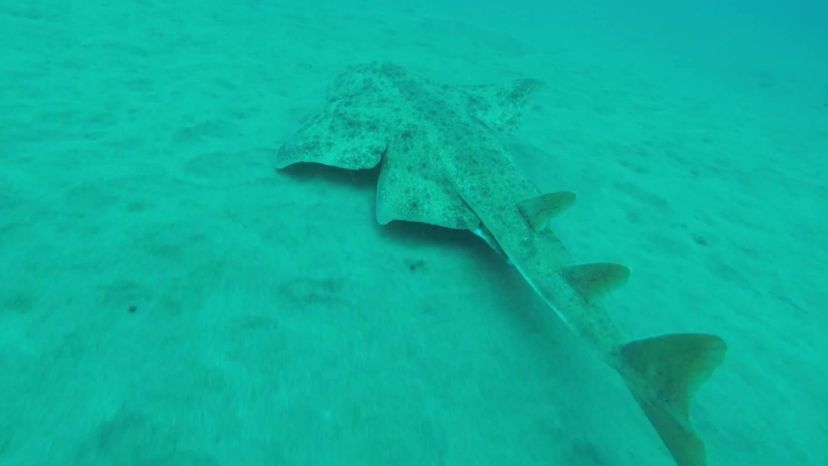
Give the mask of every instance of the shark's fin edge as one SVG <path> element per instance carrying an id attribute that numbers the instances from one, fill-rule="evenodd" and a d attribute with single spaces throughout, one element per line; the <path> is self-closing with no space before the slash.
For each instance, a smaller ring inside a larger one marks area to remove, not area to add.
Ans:
<path id="1" fill-rule="evenodd" d="M 565 210 L 575 202 L 576 194 L 569 192 L 555 192 L 553 193 L 548 193 L 528 199 L 518 204 L 518 210 L 533 230 L 538 230 L 545 227 L 551 219 Z"/>
<path id="2" fill-rule="evenodd" d="M 707 462 L 704 443 L 692 427 L 689 417 L 689 406 L 696 390 L 723 361 L 726 350 L 726 343 L 718 336 L 703 334 L 674 334 L 631 342 L 621 347 L 620 354 L 623 364 L 621 372 L 639 404 L 679 466 L 705 466 Z"/>
<path id="3" fill-rule="evenodd" d="M 609 263 L 590 263 L 565 267 L 561 271 L 562 275 L 571 286 L 587 301 L 593 301 L 598 299 L 627 282 L 630 275 L 630 270 L 625 266 L 619 264 Z"/>
<path id="4" fill-rule="evenodd" d="M 535 79 L 518 79 L 504 85 L 488 85 L 466 86 L 461 89 L 461 104 L 467 111 L 496 131 L 508 131 L 515 128 L 519 122 L 522 110 L 529 97 L 544 85 L 543 81 Z"/>
<path id="5" fill-rule="evenodd" d="M 315 140 L 306 140 L 295 143 L 286 143 L 278 150 L 274 164 L 275 168 L 279 170 L 298 163 L 314 163 L 342 169 L 355 170 L 371 169 L 377 166 L 381 161 L 385 148 L 384 142 L 378 140 L 374 141 L 365 138 L 361 145 L 353 144 L 343 141 L 332 144 L 321 143 Z"/>

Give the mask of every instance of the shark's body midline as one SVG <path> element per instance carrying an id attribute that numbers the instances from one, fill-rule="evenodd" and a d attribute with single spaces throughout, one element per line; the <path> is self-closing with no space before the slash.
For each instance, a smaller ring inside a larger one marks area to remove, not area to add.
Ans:
<path id="1" fill-rule="evenodd" d="M 549 228 L 538 231 L 533 230 L 516 207 L 521 199 L 537 195 L 534 187 L 522 178 L 508 155 L 494 148 L 468 157 L 498 158 L 499 171 L 478 171 L 471 173 L 467 170 L 462 177 L 456 177 L 455 187 L 478 217 L 510 261 L 542 299 L 575 334 L 589 342 L 609 364 L 617 368 L 619 361 L 616 355 L 622 342 L 621 333 L 602 307 L 587 301 L 568 283 L 561 273 L 563 268 L 572 264 L 571 257 L 560 241 Z M 451 162 L 451 156 L 463 157 L 462 153 L 456 155 L 446 152 L 446 165 L 459 166 L 469 166 Z M 488 160 L 482 166 L 491 166 L 494 161 Z"/>

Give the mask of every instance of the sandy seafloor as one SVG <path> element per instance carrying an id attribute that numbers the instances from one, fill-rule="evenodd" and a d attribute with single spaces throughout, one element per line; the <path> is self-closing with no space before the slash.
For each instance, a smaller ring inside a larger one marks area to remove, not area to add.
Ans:
<path id="1" fill-rule="evenodd" d="M 606 308 L 630 338 L 689 331 L 715 332 L 729 343 L 728 359 L 698 394 L 692 414 L 714 465 L 825 465 L 828 403 L 826 164 L 828 149 L 828 42 L 814 25 L 756 8 L 708 13 L 690 5 L 643 13 L 634 6 L 494 7 L 469 3 L 447 8 L 421 3 L 290 4 L 262 2 L 2 2 L 0 17 L 0 330 L 0 465 L 672 465 L 672 460 L 619 378 L 595 358 L 529 291 L 514 270 L 469 234 L 409 225 L 377 226 L 373 216 L 375 174 L 306 169 L 275 173 L 272 159 L 281 142 L 323 104 L 326 86 L 348 64 L 390 59 L 420 76 L 451 84 L 478 84 L 531 76 L 548 83 L 525 110 L 522 127 L 508 138 L 516 160 L 543 190 L 574 190 L 579 202 L 552 225 L 580 261 L 615 260 L 633 269 L 631 282 L 606 300 Z"/>

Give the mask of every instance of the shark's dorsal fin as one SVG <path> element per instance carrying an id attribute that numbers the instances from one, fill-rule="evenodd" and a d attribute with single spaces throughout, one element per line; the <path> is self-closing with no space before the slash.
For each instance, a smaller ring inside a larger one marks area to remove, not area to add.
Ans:
<path id="1" fill-rule="evenodd" d="M 543 85 L 542 81 L 534 79 L 519 79 L 506 84 L 466 86 L 457 89 L 458 93 L 455 97 L 460 97 L 459 104 L 471 115 L 475 116 L 491 128 L 500 131 L 507 131 L 516 127 L 519 122 L 522 108 L 528 98 Z"/>
<path id="2" fill-rule="evenodd" d="M 575 202 L 575 194 L 570 192 L 555 192 L 553 193 L 547 193 L 524 201 L 518 204 L 518 208 L 521 214 L 533 229 L 538 230 L 544 227 L 548 224 L 549 220 L 569 207 Z"/>
<path id="3" fill-rule="evenodd" d="M 561 273 L 570 285 L 587 301 L 593 301 L 603 296 L 610 291 L 626 283 L 630 275 L 630 270 L 625 266 L 619 264 L 609 263 L 591 263 L 566 267 L 562 269 Z"/>

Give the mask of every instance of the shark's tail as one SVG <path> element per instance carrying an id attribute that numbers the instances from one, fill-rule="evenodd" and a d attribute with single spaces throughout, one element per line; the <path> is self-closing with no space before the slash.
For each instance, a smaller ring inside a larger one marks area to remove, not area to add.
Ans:
<path id="1" fill-rule="evenodd" d="M 619 349 L 622 362 L 621 373 L 638 402 L 679 466 L 706 466 L 706 455 L 704 443 L 694 430 L 689 419 L 689 406 L 694 392 L 707 379 L 723 360 L 726 349 L 726 343 L 717 336 L 702 334 L 674 334 L 630 342 Z"/>

